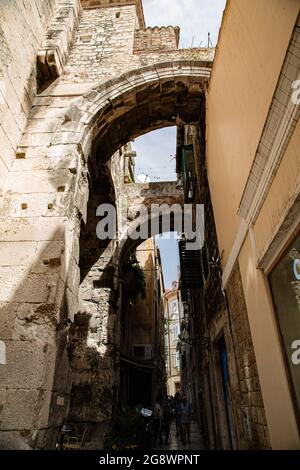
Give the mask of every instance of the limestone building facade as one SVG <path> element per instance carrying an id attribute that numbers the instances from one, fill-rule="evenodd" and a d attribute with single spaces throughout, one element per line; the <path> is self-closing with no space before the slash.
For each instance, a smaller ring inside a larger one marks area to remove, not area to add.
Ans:
<path id="1" fill-rule="evenodd" d="M 0 214 L 0 443 L 2 448 L 33 449 L 53 449 L 58 429 L 65 420 L 88 424 L 87 440 L 91 448 L 100 448 L 111 421 L 112 403 L 118 398 L 120 383 L 120 317 L 122 293 L 122 265 L 130 247 L 119 233 L 109 241 L 96 238 L 97 207 L 102 204 L 115 205 L 120 222 L 122 192 L 118 177 L 123 146 L 139 135 L 164 126 L 193 124 L 202 126 L 202 169 L 206 174 L 215 225 L 215 240 L 220 256 L 221 287 L 228 300 L 223 318 L 231 312 L 233 342 L 225 333 L 217 351 L 224 358 L 224 346 L 236 357 L 237 370 L 245 370 L 245 376 L 234 375 L 236 382 L 228 384 L 232 394 L 237 390 L 250 402 L 244 422 L 234 415 L 237 432 L 246 433 L 249 441 L 256 428 L 260 446 L 276 449 L 298 449 L 300 445 L 299 424 L 299 364 L 294 356 L 300 336 L 298 292 L 299 278 L 299 103 L 295 94 L 299 72 L 299 0 L 260 1 L 234 0 L 227 2 L 216 51 L 211 48 L 178 49 L 178 27 L 146 28 L 141 0 L 52 0 L 24 2 L 1 1 L 0 48 Z M 183 196 L 173 183 L 162 186 L 154 183 L 140 186 L 128 185 L 128 198 L 135 201 L 125 215 L 126 227 L 132 225 L 139 202 L 183 202 Z M 220 321 L 210 328 L 211 339 L 216 342 L 230 327 L 228 317 L 224 324 Z M 282 297 L 294 299 L 288 306 L 293 326 L 286 324 Z M 220 437 L 218 446 L 226 448 L 226 439 Z M 209 265 L 214 254 L 208 253 Z"/>
<path id="2" fill-rule="evenodd" d="M 178 347 L 180 331 L 181 311 L 181 306 L 179 302 L 178 281 L 173 281 L 171 289 L 167 289 L 164 295 L 164 307 L 165 329 L 165 339 L 166 361 L 167 383 L 167 394 L 174 397 L 176 393 L 181 391 L 180 376 L 180 355 Z"/>

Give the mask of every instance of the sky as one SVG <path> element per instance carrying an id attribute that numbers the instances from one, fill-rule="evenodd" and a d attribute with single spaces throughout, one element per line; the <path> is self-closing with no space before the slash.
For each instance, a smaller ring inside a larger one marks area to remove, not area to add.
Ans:
<path id="1" fill-rule="evenodd" d="M 137 156 L 135 160 L 135 176 L 144 175 L 149 177 L 151 181 L 155 182 L 164 181 L 172 181 L 176 180 L 176 175 L 175 168 L 176 162 L 175 158 L 176 148 L 176 127 L 169 127 L 157 130 L 136 139 L 132 144 L 134 149 L 137 153 Z"/>
<path id="2" fill-rule="evenodd" d="M 214 48 L 216 44 L 223 11 L 225 6 L 226 0 L 143 0 L 143 4 L 146 26 L 166 26 L 171 25 L 180 27 L 180 47 L 188 48 L 192 46 L 195 47 L 207 47 L 208 36 L 208 32 L 211 32 L 211 40 Z"/>
<path id="3" fill-rule="evenodd" d="M 216 45 L 223 12 L 227 0 L 143 0 L 146 26 L 166 26 L 171 25 L 180 27 L 180 48 L 199 47 L 208 47 L 208 32 L 210 32 L 210 38 L 214 48 Z M 168 127 L 141 136 L 132 143 L 133 147 L 137 152 L 136 165 L 136 175 L 148 175 L 151 182 L 176 180 L 175 167 L 176 137 L 176 127 Z M 161 252 L 164 278 L 166 288 L 171 288 L 171 282 L 177 279 L 177 269 L 179 262 L 177 240 L 165 239 L 158 237 L 157 242 Z"/>
<path id="4" fill-rule="evenodd" d="M 178 274 L 179 259 L 179 255 L 177 237 L 177 233 L 167 233 L 156 238 L 157 245 L 160 251 L 163 273 L 165 289 L 171 288 L 172 282 L 177 280 Z"/>

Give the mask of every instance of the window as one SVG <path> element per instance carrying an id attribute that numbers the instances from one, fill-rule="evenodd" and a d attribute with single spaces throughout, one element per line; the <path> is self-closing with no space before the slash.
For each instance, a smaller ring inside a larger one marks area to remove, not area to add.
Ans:
<path id="1" fill-rule="evenodd" d="M 176 301 L 172 301 L 170 307 L 171 315 L 175 317 L 176 317 L 178 313 L 178 302 Z"/>
<path id="2" fill-rule="evenodd" d="M 173 367 L 177 367 L 177 369 L 180 365 L 180 356 L 179 352 L 175 352 L 177 353 L 172 354 L 173 358 Z"/>
<path id="3" fill-rule="evenodd" d="M 297 410 L 300 412 L 300 233 L 290 245 L 270 274 L 269 279 L 278 321 L 281 336 L 287 364 L 290 376 L 291 385 Z"/>
<path id="4" fill-rule="evenodd" d="M 177 351 L 175 355 L 175 367 L 179 367 L 180 365 L 180 355 L 178 351 Z"/>
<path id="5" fill-rule="evenodd" d="M 179 331 L 179 325 L 177 324 L 176 323 L 173 327 L 172 331 L 173 335 L 173 340 L 178 339 Z"/>

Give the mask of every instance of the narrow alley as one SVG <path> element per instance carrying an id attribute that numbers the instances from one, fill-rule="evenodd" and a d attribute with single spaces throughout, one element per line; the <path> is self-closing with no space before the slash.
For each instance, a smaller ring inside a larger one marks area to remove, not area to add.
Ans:
<path id="1" fill-rule="evenodd" d="M 299 0 L 35 0 L 0 0 L 0 451 L 74 451 L 107 453 L 167 451 L 184 455 L 196 449 L 208 454 L 238 455 L 240 451 L 300 451 L 300 5 Z M 67 458 L 68 452 L 53 452 L 57 460 Z"/>
<path id="2" fill-rule="evenodd" d="M 181 443 L 179 436 L 176 436 L 176 428 L 174 423 L 172 423 L 170 433 L 170 438 L 169 445 L 164 445 L 159 446 L 159 450 L 169 450 L 173 451 L 188 450 L 203 450 L 204 448 L 201 436 L 199 429 L 198 423 L 194 421 L 191 422 L 190 437 L 190 442 L 185 444 Z"/>

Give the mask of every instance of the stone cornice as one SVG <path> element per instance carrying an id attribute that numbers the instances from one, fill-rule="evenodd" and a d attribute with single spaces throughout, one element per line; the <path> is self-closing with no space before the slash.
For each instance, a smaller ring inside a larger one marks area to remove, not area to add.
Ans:
<path id="1" fill-rule="evenodd" d="M 37 53 L 37 61 L 40 71 L 44 78 L 46 80 L 60 76 L 68 58 L 70 47 L 79 19 L 81 9 L 80 0 L 68 0 L 60 4 L 55 16 L 48 28 L 47 33 Z"/>

